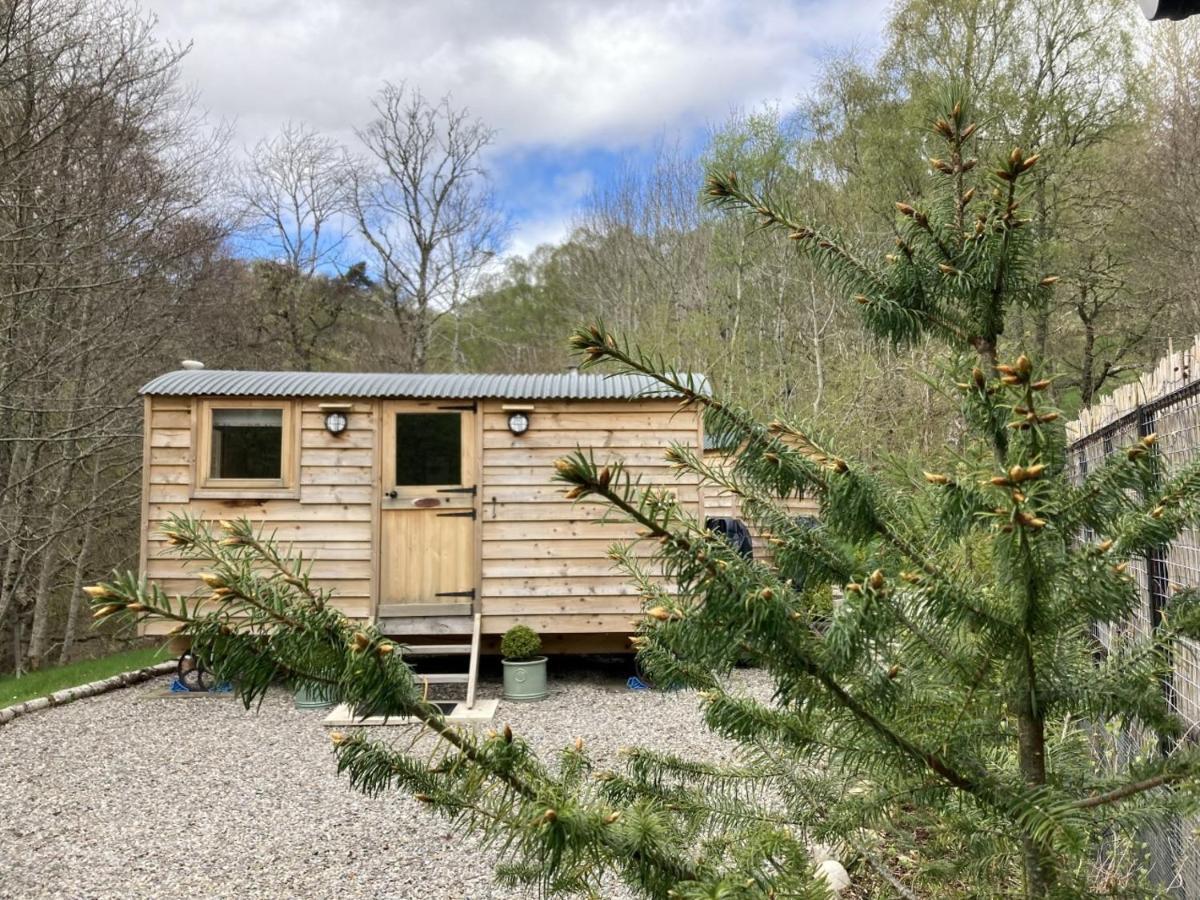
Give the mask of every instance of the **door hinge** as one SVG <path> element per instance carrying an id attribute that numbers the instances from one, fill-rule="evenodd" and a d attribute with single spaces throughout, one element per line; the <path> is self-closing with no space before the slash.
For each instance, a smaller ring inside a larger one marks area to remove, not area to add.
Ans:
<path id="1" fill-rule="evenodd" d="M 474 519 L 476 519 L 476 510 L 472 508 L 472 509 L 450 512 L 446 512 L 435 514 L 439 517 L 464 517 Z"/>
<path id="2" fill-rule="evenodd" d="M 476 493 L 476 488 L 475 484 L 470 486 L 435 489 L 437 493 L 469 494 L 474 496 Z"/>
<path id="3" fill-rule="evenodd" d="M 447 405 L 437 406 L 436 409 L 444 411 L 470 411 L 475 412 L 477 407 L 475 403 L 463 405 Z"/>
<path id="4" fill-rule="evenodd" d="M 433 595 L 439 597 L 468 597 L 474 599 L 476 594 L 474 588 L 469 590 L 460 591 L 438 592 Z"/>

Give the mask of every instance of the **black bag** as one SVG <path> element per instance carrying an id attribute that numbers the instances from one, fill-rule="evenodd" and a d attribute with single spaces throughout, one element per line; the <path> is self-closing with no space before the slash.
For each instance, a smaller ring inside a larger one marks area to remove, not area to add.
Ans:
<path id="1" fill-rule="evenodd" d="M 706 519 L 705 527 L 711 532 L 723 536 L 740 555 L 748 559 L 753 559 L 753 543 L 749 530 L 743 522 L 735 518 L 727 517 L 711 517 Z"/>

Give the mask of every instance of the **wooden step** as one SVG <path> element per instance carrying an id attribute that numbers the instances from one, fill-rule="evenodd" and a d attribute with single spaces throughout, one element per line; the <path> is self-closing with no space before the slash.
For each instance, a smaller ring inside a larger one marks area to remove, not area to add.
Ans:
<path id="1" fill-rule="evenodd" d="M 413 680 L 419 684 L 427 683 L 430 684 L 455 684 L 460 683 L 464 684 L 468 683 L 470 677 L 469 673 L 422 673 L 418 672 L 413 674 Z"/>
<path id="2" fill-rule="evenodd" d="M 404 657 L 423 656 L 439 656 L 466 655 L 472 653 L 472 644 L 448 644 L 404 645 L 403 652 Z"/>

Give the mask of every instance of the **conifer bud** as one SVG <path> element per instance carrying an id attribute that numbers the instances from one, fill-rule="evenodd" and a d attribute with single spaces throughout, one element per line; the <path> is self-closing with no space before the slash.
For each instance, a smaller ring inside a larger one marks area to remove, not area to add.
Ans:
<path id="1" fill-rule="evenodd" d="M 87 594 L 91 599 L 96 600 L 117 596 L 106 586 L 101 584 L 87 586 L 83 588 L 83 592 Z"/>
<path id="2" fill-rule="evenodd" d="M 880 569 L 876 569 L 868 578 L 868 583 L 872 590 L 877 591 L 881 590 L 883 588 L 885 581 L 883 573 Z"/>
<path id="3" fill-rule="evenodd" d="M 765 601 L 770 601 L 774 599 L 775 595 L 773 590 L 769 587 L 764 587 L 759 593 L 759 598 Z"/>
<path id="4" fill-rule="evenodd" d="M 898 212 L 905 217 L 913 218 L 916 214 L 915 208 L 908 204 L 901 202 L 897 202 L 895 205 Z"/>
<path id="5" fill-rule="evenodd" d="M 573 500 L 578 498 L 584 494 L 586 489 L 582 486 L 577 486 L 567 490 L 564 494 L 564 498 L 568 500 Z"/>
<path id="6" fill-rule="evenodd" d="M 865 305 L 869 302 L 867 296 L 860 294 L 854 296 L 855 302 L 861 305 Z"/>
<path id="7" fill-rule="evenodd" d="M 961 140 L 966 140 L 973 135 L 977 128 L 977 123 L 971 123 L 963 129 L 959 136 Z"/>
<path id="8" fill-rule="evenodd" d="M 620 817 L 620 812 L 614 811 L 604 817 L 603 822 L 606 825 L 611 825 L 618 821 Z"/>
<path id="9" fill-rule="evenodd" d="M 1039 415 L 1037 420 L 1042 423 L 1047 423 L 1052 422 L 1058 419 L 1061 414 L 1057 412 L 1052 412 Z"/>
<path id="10" fill-rule="evenodd" d="M 1112 567 L 1114 573 L 1120 575 L 1125 573 L 1128 567 L 1128 562 L 1122 562 L 1117 564 Z"/>
<path id="11" fill-rule="evenodd" d="M 1130 461 L 1134 461 L 1145 455 L 1147 451 L 1144 446 L 1136 445 L 1126 450 L 1127 457 Z"/>
<path id="12" fill-rule="evenodd" d="M 1032 168 L 1037 163 L 1040 158 L 1040 154 L 1034 154 L 1023 161 L 1021 169 L 1022 171 L 1026 171 Z"/>
<path id="13" fill-rule="evenodd" d="M 1023 353 L 1017 360 L 1015 366 L 1018 373 L 1023 376 L 1027 376 L 1031 373 L 1032 367 L 1032 363 L 1029 357 Z"/>
<path id="14" fill-rule="evenodd" d="M 1030 480 L 1039 478 L 1046 470 L 1046 465 L 1041 463 L 1037 463 L 1025 469 L 1025 478 Z"/>
<path id="15" fill-rule="evenodd" d="M 671 617 L 669 612 L 665 607 L 657 606 L 647 611 L 646 615 L 650 618 L 660 621 L 666 621 Z"/>
<path id="16" fill-rule="evenodd" d="M 1101 553 L 1107 553 L 1114 545 L 1114 540 L 1110 539 L 1107 539 L 1097 544 L 1097 550 Z"/>
<path id="17" fill-rule="evenodd" d="M 932 473 L 927 471 L 922 473 L 926 481 L 931 484 L 938 485 L 945 485 L 950 483 L 950 478 L 944 474 Z"/>
<path id="18" fill-rule="evenodd" d="M 1149 513 L 1150 517 L 1156 519 L 1160 519 L 1165 511 L 1165 507 L 1161 505 L 1158 505 Z"/>
<path id="19" fill-rule="evenodd" d="M 963 205 L 969 204 L 974 197 L 975 193 L 975 188 L 972 187 L 963 193 L 961 197 L 961 201 Z"/>
<path id="20" fill-rule="evenodd" d="M 423 793 L 418 793 L 414 795 L 414 799 L 423 804 L 431 804 L 434 802 L 434 798 L 430 795 Z"/>
<path id="21" fill-rule="evenodd" d="M 584 748 L 584 742 L 582 737 L 577 737 L 575 741 L 574 747 L 576 752 L 582 752 Z"/>
<path id="22" fill-rule="evenodd" d="M 1059 280 L 1059 276 L 1053 275 L 1042 278 L 1039 282 L 1040 286 L 1047 287 L 1054 285 Z"/>
<path id="23" fill-rule="evenodd" d="M 1009 160 L 1010 164 L 1015 165 L 1021 162 L 1023 154 L 1020 147 L 1015 147 L 1010 154 Z"/>
<path id="24" fill-rule="evenodd" d="M 954 266 L 944 263 L 939 263 L 938 268 L 943 274 L 950 275 L 958 274 L 960 272 Z"/>
<path id="25" fill-rule="evenodd" d="M 1014 503 L 1020 503 L 1024 502 L 1027 498 L 1025 494 L 1018 490 L 1014 489 L 1011 493 L 1011 498 Z"/>
<path id="26" fill-rule="evenodd" d="M 1149 448 L 1153 446 L 1157 441 L 1157 433 L 1151 433 L 1141 438 L 1140 442 L 1144 447 Z"/>
<path id="27" fill-rule="evenodd" d="M 330 734 L 331 743 L 335 746 L 340 746 L 348 740 L 348 736 L 344 733 L 340 731 L 335 731 Z"/>
<path id="28" fill-rule="evenodd" d="M 187 538 L 178 532 L 168 530 L 164 530 L 162 534 L 171 545 L 176 546 L 186 546 L 189 542 Z"/>
<path id="29" fill-rule="evenodd" d="M 377 648 L 377 653 L 381 656 L 385 657 L 393 653 L 395 649 L 395 645 L 391 643 L 382 643 Z"/>
<path id="30" fill-rule="evenodd" d="M 362 652 L 369 646 L 370 642 L 366 634 L 361 632 L 357 632 L 352 636 L 351 643 L 352 652 Z"/>
<path id="31" fill-rule="evenodd" d="M 920 574 L 916 572 L 906 571 L 902 571 L 900 574 L 901 579 L 908 583 L 913 584 L 919 583 L 921 580 Z"/>
<path id="32" fill-rule="evenodd" d="M 972 369 L 972 379 L 975 386 L 982 390 L 986 385 L 986 379 L 982 370 L 977 366 Z"/>
<path id="33" fill-rule="evenodd" d="M 199 579 L 208 586 L 214 588 L 221 588 L 226 586 L 224 579 L 220 576 L 214 573 L 205 572 L 198 575 Z"/>
<path id="34" fill-rule="evenodd" d="M 127 612 L 138 612 L 143 611 L 148 608 L 141 603 L 135 602 L 129 604 L 124 607 Z"/>
<path id="35" fill-rule="evenodd" d="M 567 474 L 574 471 L 574 466 L 570 459 L 565 457 L 555 460 L 554 467 L 559 474 Z"/>
<path id="36" fill-rule="evenodd" d="M 956 121 L 961 115 L 962 109 L 962 105 L 961 101 L 956 101 L 951 111 L 951 115 Z"/>
<path id="37" fill-rule="evenodd" d="M 996 487 L 1007 487 L 1011 485 L 1011 481 L 1007 478 L 1002 476 L 994 476 L 987 482 Z"/>
<path id="38" fill-rule="evenodd" d="M 806 228 L 802 228 L 788 234 L 791 240 L 805 240 L 814 236 L 814 232 L 810 229 Z"/>
<path id="39" fill-rule="evenodd" d="M 856 582 L 847 583 L 845 587 L 848 592 L 855 593 L 861 593 L 862 589 L 862 585 Z"/>
<path id="40" fill-rule="evenodd" d="M 1044 379 L 1031 383 L 1030 388 L 1035 391 L 1045 391 L 1051 384 L 1051 380 L 1047 379 Z"/>
<path id="41" fill-rule="evenodd" d="M 894 680 L 899 674 L 901 670 L 901 666 L 898 664 L 893 664 L 889 669 L 887 673 L 887 678 L 890 680 Z"/>
<path id="42" fill-rule="evenodd" d="M 975 158 L 969 158 L 962 163 L 961 170 L 964 173 L 971 171 L 978 164 L 978 160 Z M 973 194 L 974 190 L 972 189 L 969 193 Z"/>
<path id="43" fill-rule="evenodd" d="M 1027 471 L 1019 465 L 1013 465 L 1008 472 L 1008 478 L 1013 483 L 1019 483 L 1025 480 L 1028 476 Z"/>
<path id="44" fill-rule="evenodd" d="M 557 821 L 557 814 L 555 809 L 547 809 L 542 816 L 542 822 L 546 824 L 551 824 Z"/>
<path id="45" fill-rule="evenodd" d="M 102 619 L 116 612 L 122 608 L 119 604 L 109 604 L 97 609 L 93 614 L 92 619 L 97 620 Z"/>
<path id="46" fill-rule="evenodd" d="M 514 736 L 512 729 L 510 724 L 506 723 L 504 728 L 503 735 L 506 742 L 511 744 L 513 740 Z"/>

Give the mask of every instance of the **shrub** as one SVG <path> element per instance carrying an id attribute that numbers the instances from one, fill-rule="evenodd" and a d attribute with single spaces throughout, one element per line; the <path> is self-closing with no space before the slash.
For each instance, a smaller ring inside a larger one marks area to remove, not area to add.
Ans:
<path id="1" fill-rule="evenodd" d="M 527 626 L 523 625 L 515 625 L 503 635 L 500 647 L 502 657 L 511 660 L 527 660 L 539 655 L 541 648 L 541 640 L 537 633 Z"/>

